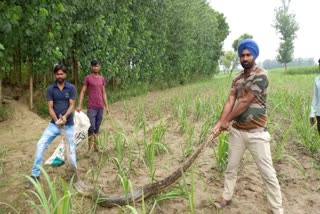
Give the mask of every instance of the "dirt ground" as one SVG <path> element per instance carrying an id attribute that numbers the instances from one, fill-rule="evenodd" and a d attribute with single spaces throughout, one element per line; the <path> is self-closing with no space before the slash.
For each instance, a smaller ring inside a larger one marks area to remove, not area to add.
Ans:
<path id="1" fill-rule="evenodd" d="M 25 102 L 12 100 L 10 107 L 13 112 L 13 118 L 0 123 L 0 144 L 1 148 L 0 165 L 0 201 L 10 204 L 21 213 L 34 213 L 26 201 L 25 193 L 28 194 L 23 185 L 26 180 L 25 175 L 30 175 L 37 141 L 48 124 L 49 119 L 43 119 L 29 110 Z M 280 183 L 283 196 L 283 202 L 285 213 L 295 213 L 299 214 L 320 213 L 320 205 L 319 200 L 320 172 L 316 169 L 314 160 L 298 145 L 289 142 L 286 146 L 286 153 L 291 155 L 304 167 L 300 170 L 292 159 L 284 157 L 274 164 Z M 238 179 L 232 205 L 219 213 L 237 213 L 241 214 L 254 213 L 272 213 L 267 201 L 266 194 L 262 180 L 250 154 L 246 152 L 239 171 Z M 129 177 L 134 188 L 138 187 L 150 182 L 147 166 L 143 162 L 135 144 L 139 137 L 133 125 L 137 100 L 132 99 L 111 105 L 109 114 L 103 124 L 102 129 L 112 134 L 121 129 L 134 144 L 133 161 L 130 168 Z M 138 101 L 143 104 L 150 125 L 157 124 L 162 117 L 166 121 L 167 129 L 165 140 L 168 144 L 169 152 L 155 158 L 156 178 L 161 179 L 167 176 L 181 164 L 183 138 L 177 130 L 177 122 L 166 108 L 170 107 L 170 103 L 164 103 L 163 108 L 157 115 L 152 115 L 149 111 L 160 97 L 166 95 L 152 92 Z M 220 197 L 223 186 L 223 176 L 218 173 L 214 167 L 215 163 L 211 144 L 196 161 L 193 168 L 195 181 L 195 213 L 217 213 L 214 204 L 214 200 Z M 109 157 L 99 172 L 97 178 L 104 191 L 109 194 L 123 194 L 117 175 L 117 169 L 111 158 L 115 156 L 114 147 L 114 137 L 108 136 L 107 153 Z M 182 197 L 159 202 L 153 213 L 189 213 L 189 204 L 187 198 Z M 91 158 L 83 157 L 86 152 L 82 149 L 78 155 L 78 164 L 81 175 L 87 183 L 93 179 L 88 175 L 92 171 L 97 172 L 98 168 Z M 77 213 L 88 213 L 94 203 L 90 199 L 77 196 L 74 207 Z M 66 167 L 53 168 L 49 166 L 44 166 L 52 179 L 60 176 L 67 179 Z M 106 208 L 97 206 L 95 211 L 90 211 L 97 213 L 121 213 L 128 212 L 120 208 Z M 45 154 L 45 159 L 51 155 L 59 141 L 59 136 L 50 146 Z M 0 203 L 0 212 L 5 213 L 11 211 L 4 205 Z M 150 199 L 145 201 L 147 206 L 151 206 Z M 174 189 L 177 185 L 169 188 L 168 191 Z M 196 123 L 196 131 L 200 125 Z M 136 204 L 138 208 L 141 203 Z"/>

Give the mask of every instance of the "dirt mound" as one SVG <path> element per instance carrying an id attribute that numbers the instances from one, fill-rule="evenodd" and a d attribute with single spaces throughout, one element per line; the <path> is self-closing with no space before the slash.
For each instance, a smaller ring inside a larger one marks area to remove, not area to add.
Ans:
<path id="1" fill-rule="evenodd" d="M 20 186 L 23 178 L 22 174 L 30 174 L 31 171 L 32 161 L 35 149 L 35 143 L 41 133 L 47 122 L 29 110 L 26 104 L 21 101 L 12 100 L 8 105 L 10 106 L 11 118 L 0 123 L 0 152 L 2 161 L 0 161 L 1 172 L 1 177 L 0 181 L 1 185 L 0 193 L 0 201 L 13 201 L 21 190 Z"/>

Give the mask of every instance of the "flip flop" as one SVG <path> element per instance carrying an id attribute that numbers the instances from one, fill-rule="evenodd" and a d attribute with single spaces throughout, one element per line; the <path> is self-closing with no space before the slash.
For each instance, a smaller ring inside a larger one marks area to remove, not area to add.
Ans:
<path id="1" fill-rule="evenodd" d="M 215 201 L 214 205 L 215 205 L 217 209 L 222 209 L 230 205 L 231 205 L 232 201 L 233 200 L 226 200 L 226 204 L 224 204 L 222 203 L 222 199 L 219 201 Z"/>

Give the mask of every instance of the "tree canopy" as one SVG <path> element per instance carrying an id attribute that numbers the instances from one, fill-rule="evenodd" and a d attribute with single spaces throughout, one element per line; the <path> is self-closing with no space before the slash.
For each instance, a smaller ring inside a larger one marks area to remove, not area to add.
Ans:
<path id="1" fill-rule="evenodd" d="M 294 40 L 296 37 L 296 33 L 299 29 L 299 26 L 295 19 L 295 14 L 291 13 L 290 13 L 289 9 L 290 1 L 292 0 L 282 0 L 282 5 L 279 7 L 275 9 L 275 14 L 274 27 L 276 30 L 280 35 L 280 46 L 278 49 L 278 54 L 276 58 L 278 62 L 283 63 L 285 66 L 285 70 L 286 72 L 287 64 L 293 60 L 294 46 Z"/>
<path id="2" fill-rule="evenodd" d="M 102 66 L 101 73 L 111 82 L 113 87 L 122 90 L 127 90 L 135 86 L 147 86 L 160 83 L 169 86 L 192 81 L 196 77 L 215 74 L 218 64 L 218 60 L 221 54 L 223 42 L 229 33 L 229 29 L 224 16 L 210 7 L 205 0 L 111 0 L 107 1 L 97 0 L 76 0 L 72 1 L 40 0 L 10 0 L 0 2 L 0 58 L 2 62 L 0 69 L 2 81 L 12 84 L 31 84 L 36 85 L 45 83 L 52 79 L 52 68 L 54 64 L 60 62 L 64 63 L 72 74 L 72 81 L 77 84 L 89 71 L 89 63 L 91 59 L 97 59 L 101 61 Z M 33 77 L 29 82 L 29 77 Z"/>

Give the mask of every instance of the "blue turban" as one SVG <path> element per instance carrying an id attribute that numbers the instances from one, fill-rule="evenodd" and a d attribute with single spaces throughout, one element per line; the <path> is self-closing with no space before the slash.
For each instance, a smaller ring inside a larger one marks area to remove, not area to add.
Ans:
<path id="1" fill-rule="evenodd" d="M 253 55 L 255 59 L 259 56 L 259 48 L 256 42 L 251 39 L 246 39 L 242 40 L 239 44 L 238 49 L 238 56 L 240 57 L 244 49 L 246 49 Z"/>

